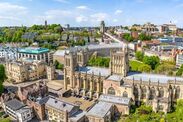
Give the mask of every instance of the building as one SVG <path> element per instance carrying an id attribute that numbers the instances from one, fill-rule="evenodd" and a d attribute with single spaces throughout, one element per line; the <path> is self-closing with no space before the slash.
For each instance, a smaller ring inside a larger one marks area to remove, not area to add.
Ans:
<path id="1" fill-rule="evenodd" d="M 142 30 L 148 33 L 154 33 L 158 31 L 157 26 L 153 24 L 148 22 L 149 23 L 147 23 L 142 26 Z"/>
<path id="2" fill-rule="evenodd" d="M 40 79 L 46 77 L 46 64 L 42 61 L 35 60 L 29 59 L 21 59 L 23 60 L 14 61 L 10 61 L 6 62 L 6 74 L 9 80 L 15 82 L 13 83 L 18 83 L 27 81 L 31 81 Z"/>
<path id="3" fill-rule="evenodd" d="M 112 108 L 113 104 L 111 103 L 105 102 L 101 102 L 101 101 L 99 102 L 90 110 L 89 111 L 86 115 L 87 115 L 87 118 L 89 122 L 111 122 L 114 111 L 113 110 L 113 106 Z"/>
<path id="4" fill-rule="evenodd" d="M 0 59 L 1 61 L 0 62 L 4 62 L 8 60 L 16 60 L 17 58 L 17 51 L 18 49 L 17 48 L 7 47 L 2 46 L 2 48 L 0 45 Z"/>
<path id="5" fill-rule="evenodd" d="M 49 64 L 53 62 L 53 56 L 52 52 L 48 51 L 50 50 L 46 48 L 34 47 L 29 47 L 25 48 L 20 48 L 18 51 L 18 59 L 25 58 L 29 58 L 31 59 L 43 61 Z"/>
<path id="6" fill-rule="evenodd" d="M 100 30 L 101 33 L 104 34 L 106 30 L 105 27 L 105 22 L 103 21 L 101 21 Z"/>
<path id="7" fill-rule="evenodd" d="M 9 101 L 4 103 L 4 108 L 5 112 L 9 115 L 14 119 L 20 122 L 27 122 L 31 120 L 32 120 L 32 119 L 34 116 L 32 110 L 32 108 L 27 106 L 21 102 L 16 99 L 13 99 Z"/>
<path id="8" fill-rule="evenodd" d="M 79 110 L 79 106 L 77 106 L 73 104 L 66 102 L 56 98 L 50 97 L 46 103 L 46 112 L 47 118 L 49 121 L 53 121 L 68 122 L 85 122 L 85 114 Z"/>
<path id="9" fill-rule="evenodd" d="M 18 98 L 28 106 L 32 108 L 35 115 L 39 120 L 45 120 L 46 117 L 45 112 L 45 105 L 49 97 L 48 96 L 48 87 L 47 87 L 45 82 L 41 81 L 40 81 L 36 83 L 32 83 L 24 86 L 19 86 L 17 94 L 18 94 Z"/>
<path id="10" fill-rule="evenodd" d="M 128 50 L 125 45 L 122 50 L 111 51 L 111 59 L 109 68 L 91 67 L 86 66 L 87 59 L 88 55 L 87 51 L 81 54 L 81 50 L 77 52 L 73 53 L 73 52 L 66 53 L 64 58 L 65 62 L 64 77 L 64 87 L 66 90 L 70 90 L 74 93 L 78 95 L 87 97 L 95 99 L 99 98 L 101 94 L 106 94 L 116 96 L 120 96 L 132 99 L 138 106 L 143 101 L 148 105 L 152 105 L 154 112 L 161 111 L 166 113 L 170 111 L 171 107 L 176 100 L 183 98 L 183 94 L 181 94 L 183 90 L 183 78 L 179 77 L 172 77 L 163 75 L 153 74 L 147 74 L 135 72 L 130 72 L 129 67 L 128 60 Z M 121 113 L 125 113 L 124 111 Z"/>
<path id="11" fill-rule="evenodd" d="M 183 65 L 183 55 L 182 54 L 178 54 L 176 57 L 176 65 L 180 67 L 181 66 Z"/>

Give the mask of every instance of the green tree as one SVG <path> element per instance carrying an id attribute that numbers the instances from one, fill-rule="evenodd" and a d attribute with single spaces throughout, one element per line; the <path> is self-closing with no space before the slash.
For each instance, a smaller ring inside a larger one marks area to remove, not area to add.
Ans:
<path id="1" fill-rule="evenodd" d="M 142 64 L 144 65 L 140 65 L 138 68 L 138 71 L 142 72 L 146 72 L 147 73 L 151 72 L 151 70 L 152 70 L 150 66 L 146 64 Z"/>
<path id="2" fill-rule="evenodd" d="M 4 88 L 3 87 L 3 83 L 6 78 L 5 71 L 5 69 L 3 65 L 1 63 L 0 66 L 0 94 L 3 92 Z"/>
<path id="3" fill-rule="evenodd" d="M 144 53 L 140 51 L 137 51 L 135 54 L 136 59 L 140 61 L 143 61 L 144 55 Z"/>
<path id="4" fill-rule="evenodd" d="M 160 64 L 160 60 L 159 57 L 155 56 L 149 56 L 151 57 L 147 56 L 144 56 L 143 61 L 144 63 L 150 65 L 153 70 Z"/>
<path id="5" fill-rule="evenodd" d="M 143 33 L 142 32 L 139 36 L 139 40 L 145 41 L 146 40 L 151 40 L 152 38 L 152 37 L 147 35 Z"/>

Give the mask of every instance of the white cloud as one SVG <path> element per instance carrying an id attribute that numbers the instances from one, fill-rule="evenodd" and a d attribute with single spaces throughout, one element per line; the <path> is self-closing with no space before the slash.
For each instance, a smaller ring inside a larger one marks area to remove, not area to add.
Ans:
<path id="1" fill-rule="evenodd" d="M 20 18 L 26 18 L 28 11 L 28 9 L 26 7 L 10 3 L 6 2 L 0 2 L 0 23 L 3 23 L 5 25 L 14 25 L 18 23 L 18 24 L 22 24 L 22 20 L 23 21 L 25 20 Z"/>
<path id="2" fill-rule="evenodd" d="M 118 19 L 113 19 L 113 22 L 118 22 Z"/>
<path id="3" fill-rule="evenodd" d="M 98 22 L 103 20 L 107 20 L 109 17 L 110 16 L 106 13 L 96 13 L 94 14 L 93 14 L 90 16 L 92 21 L 98 21 Z"/>
<path id="4" fill-rule="evenodd" d="M 85 16 L 81 15 L 76 17 L 76 22 L 78 22 L 79 23 L 88 21 L 88 18 Z"/>
<path id="5" fill-rule="evenodd" d="M 77 6 L 76 8 L 80 10 L 86 10 L 90 9 L 86 6 L 82 5 L 83 6 Z"/>
<path id="6" fill-rule="evenodd" d="M 53 1 L 64 3 L 69 3 L 69 0 L 55 0 Z"/>
<path id="7" fill-rule="evenodd" d="M 115 15 L 118 15 L 122 13 L 124 11 L 120 10 L 116 10 L 115 13 Z"/>

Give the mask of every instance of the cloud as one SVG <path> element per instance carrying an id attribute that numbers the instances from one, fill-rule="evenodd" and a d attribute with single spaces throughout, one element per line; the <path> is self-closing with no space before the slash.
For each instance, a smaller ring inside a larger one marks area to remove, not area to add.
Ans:
<path id="1" fill-rule="evenodd" d="M 21 24 L 21 22 L 25 20 L 21 19 L 22 18 L 26 18 L 28 11 L 28 9 L 26 7 L 10 3 L 6 2 L 0 2 L 0 9 L 1 7 L 0 14 L 0 23 L 3 23 L 5 25 L 12 25 L 10 24 L 14 25 L 16 24 L 17 26 L 17 23 Z"/>
<path id="2" fill-rule="evenodd" d="M 87 22 L 88 21 L 88 17 L 81 15 L 77 17 L 76 18 L 76 22 L 80 23 L 83 22 Z"/>
<path id="3" fill-rule="evenodd" d="M 121 10 L 116 10 L 114 14 L 117 15 L 121 14 L 123 11 Z"/>
<path id="4" fill-rule="evenodd" d="M 98 21 L 99 22 L 100 21 L 109 19 L 109 15 L 106 13 L 97 13 L 93 14 L 90 16 L 92 21 Z"/>
<path id="5" fill-rule="evenodd" d="M 69 0 L 54 0 L 54 1 L 62 3 L 70 3 Z"/>
<path id="6" fill-rule="evenodd" d="M 90 9 L 86 6 L 83 5 L 75 7 L 80 10 L 86 10 Z"/>

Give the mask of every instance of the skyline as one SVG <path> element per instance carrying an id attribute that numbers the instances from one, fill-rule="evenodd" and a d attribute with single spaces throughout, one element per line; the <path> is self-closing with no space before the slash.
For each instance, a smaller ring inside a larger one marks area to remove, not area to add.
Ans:
<path id="1" fill-rule="evenodd" d="M 155 24 L 161 24 L 168 23 L 172 20 L 172 23 L 176 24 L 180 27 L 183 27 L 183 19 L 181 16 L 181 12 L 183 9 L 183 1 L 179 0 L 130 0 L 132 1 L 126 0 L 93 0 L 89 2 L 86 0 L 44 0 L 0 0 L 0 9 L 1 7 L 0 16 L 0 26 L 22 26 L 20 25 L 30 26 L 34 24 L 44 24 L 44 21 L 47 20 L 49 25 L 54 23 L 63 25 L 68 24 L 71 26 L 98 26 L 100 21 L 103 20 L 105 21 L 107 26 L 116 25 L 121 25 L 142 24 L 147 22 L 151 22 Z"/>

